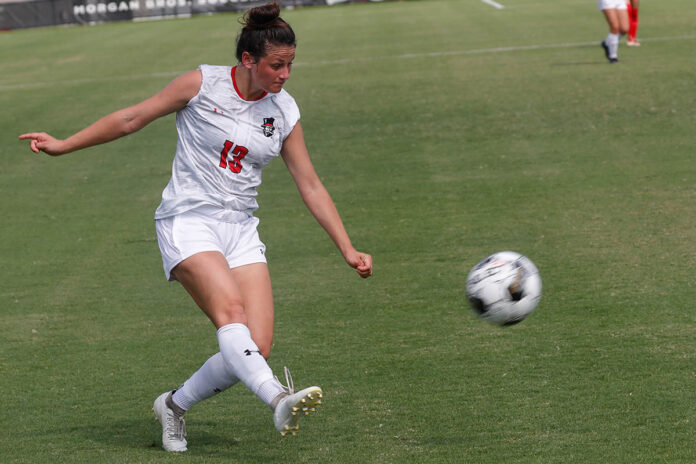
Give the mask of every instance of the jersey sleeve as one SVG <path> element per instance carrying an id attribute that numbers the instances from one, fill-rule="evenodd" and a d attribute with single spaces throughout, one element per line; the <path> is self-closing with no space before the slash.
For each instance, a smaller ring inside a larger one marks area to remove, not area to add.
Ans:
<path id="1" fill-rule="evenodd" d="M 196 95 L 187 102 L 187 107 L 195 107 L 200 100 L 202 93 L 203 95 L 206 91 L 205 87 L 207 82 L 206 75 L 209 71 L 206 68 L 210 67 L 208 65 L 201 65 L 196 69 L 201 72 L 202 78 L 201 86 L 198 91 Z"/>
<path id="2" fill-rule="evenodd" d="M 202 64 L 197 68 L 201 73 L 202 79 L 201 86 L 198 93 L 189 103 L 194 104 L 200 100 L 201 96 L 209 94 L 210 92 L 211 85 L 214 85 L 214 72 L 213 74 L 214 67 L 206 64 Z"/>
<path id="3" fill-rule="evenodd" d="M 278 96 L 278 103 L 284 115 L 284 124 L 280 134 L 283 141 L 287 138 L 294 128 L 300 118 L 300 110 L 293 97 L 283 89 Z"/>

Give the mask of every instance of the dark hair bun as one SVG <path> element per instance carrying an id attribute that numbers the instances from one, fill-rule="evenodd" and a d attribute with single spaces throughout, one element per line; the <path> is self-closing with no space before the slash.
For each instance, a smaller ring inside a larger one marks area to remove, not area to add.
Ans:
<path id="1" fill-rule="evenodd" d="M 280 12 L 280 5 L 275 2 L 253 8 L 246 13 L 243 20 L 244 27 L 253 30 L 264 29 L 273 26 L 276 19 L 279 18 Z"/>
<path id="2" fill-rule="evenodd" d="M 241 63 L 243 53 L 247 52 L 257 60 L 266 55 L 269 45 L 296 47 L 296 40 L 292 28 L 280 16 L 280 5 L 276 1 L 250 9 L 240 20 L 243 27 L 237 38 L 236 51 L 236 57 Z"/>

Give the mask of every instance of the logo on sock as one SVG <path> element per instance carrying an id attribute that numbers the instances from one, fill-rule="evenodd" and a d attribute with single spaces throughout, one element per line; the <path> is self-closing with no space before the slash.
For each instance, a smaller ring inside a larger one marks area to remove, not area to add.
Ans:
<path id="1" fill-rule="evenodd" d="M 246 356 L 251 356 L 252 353 L 258 353 L 260 356 L 260 350 L 253 350 L 245 349 L 244 352 Z"/>

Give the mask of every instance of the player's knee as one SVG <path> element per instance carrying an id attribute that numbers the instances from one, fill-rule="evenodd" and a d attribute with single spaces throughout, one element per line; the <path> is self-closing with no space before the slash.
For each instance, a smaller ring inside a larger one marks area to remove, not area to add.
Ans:
<path id="1" fill-rule="evenodd" d="M 220 305 L 215 312 L 216 325 L 220 327 L 227 324 L 240 323 L 246 325 L 248 324 L 248 319 L 243 305 L 241 302 L 232 300 Z"/>

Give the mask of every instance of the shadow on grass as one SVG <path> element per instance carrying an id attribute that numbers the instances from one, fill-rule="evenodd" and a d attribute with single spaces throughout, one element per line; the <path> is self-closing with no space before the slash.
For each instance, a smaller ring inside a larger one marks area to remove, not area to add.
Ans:
<path id="1" fill-rule="evenodd" d="M 95 424 L 83 425 L 77 425 L 69 429 L 67 433 L 81 435 L 84 439 L 98 444 L 102 447 L 109 449 L 119 449 L 132 451 L 143 450 L 152 450 L 165 453 L 161 446 L 161 427 L 158 421 L 153 417 L 151 421 L 133 419 L 123 420 L 107 420 Z M 187 431 L 190 450 L 192 454 L 218 455 L 222 457 L 229 457 L 229 453 L 237 449 L 240 443 L 229 434 L 217 433 L 214 429 L 221 429 L 223 425 L 210 422 L 197 422 L 195 429 Z"/>
<path id="2" fill-rule="evenodd" d="M 240 427 L 226 422 L 204 421 L 189 421 L 187 433 L 188 451 L 181 455 L 195 459 L 205 457 L 215 460 L 230 460 L 252 462 L 287 462 L 286 447 L 280 444 L 275 434 L 258 432 L 253 428 Z M 73 439 L 81 436 L 84 441 L 94 443 L 96 448 L 103 450 L 108 454 L 117 454 L 125 457 L 130 455 L 135 459 L 159 460 L 159 458 L 172 459 L 171 455 L 161 448 L 161 426 L 153 417 L 152 420 L 132 419 L 117 419 L 105 420 L 95 424 L 77 425 L 64 431 L 64 433 L 74 435 Z"/>
<path id="3" fill-rule="evenodd" d="M 550 66 L 555 67 L 581 66 L 595 66 L 597 65 L 608 66 L 611 64 L 604 60 L 602 61 L 596 61 L 574 62 L 560 62 L 550 63 Z"/>

